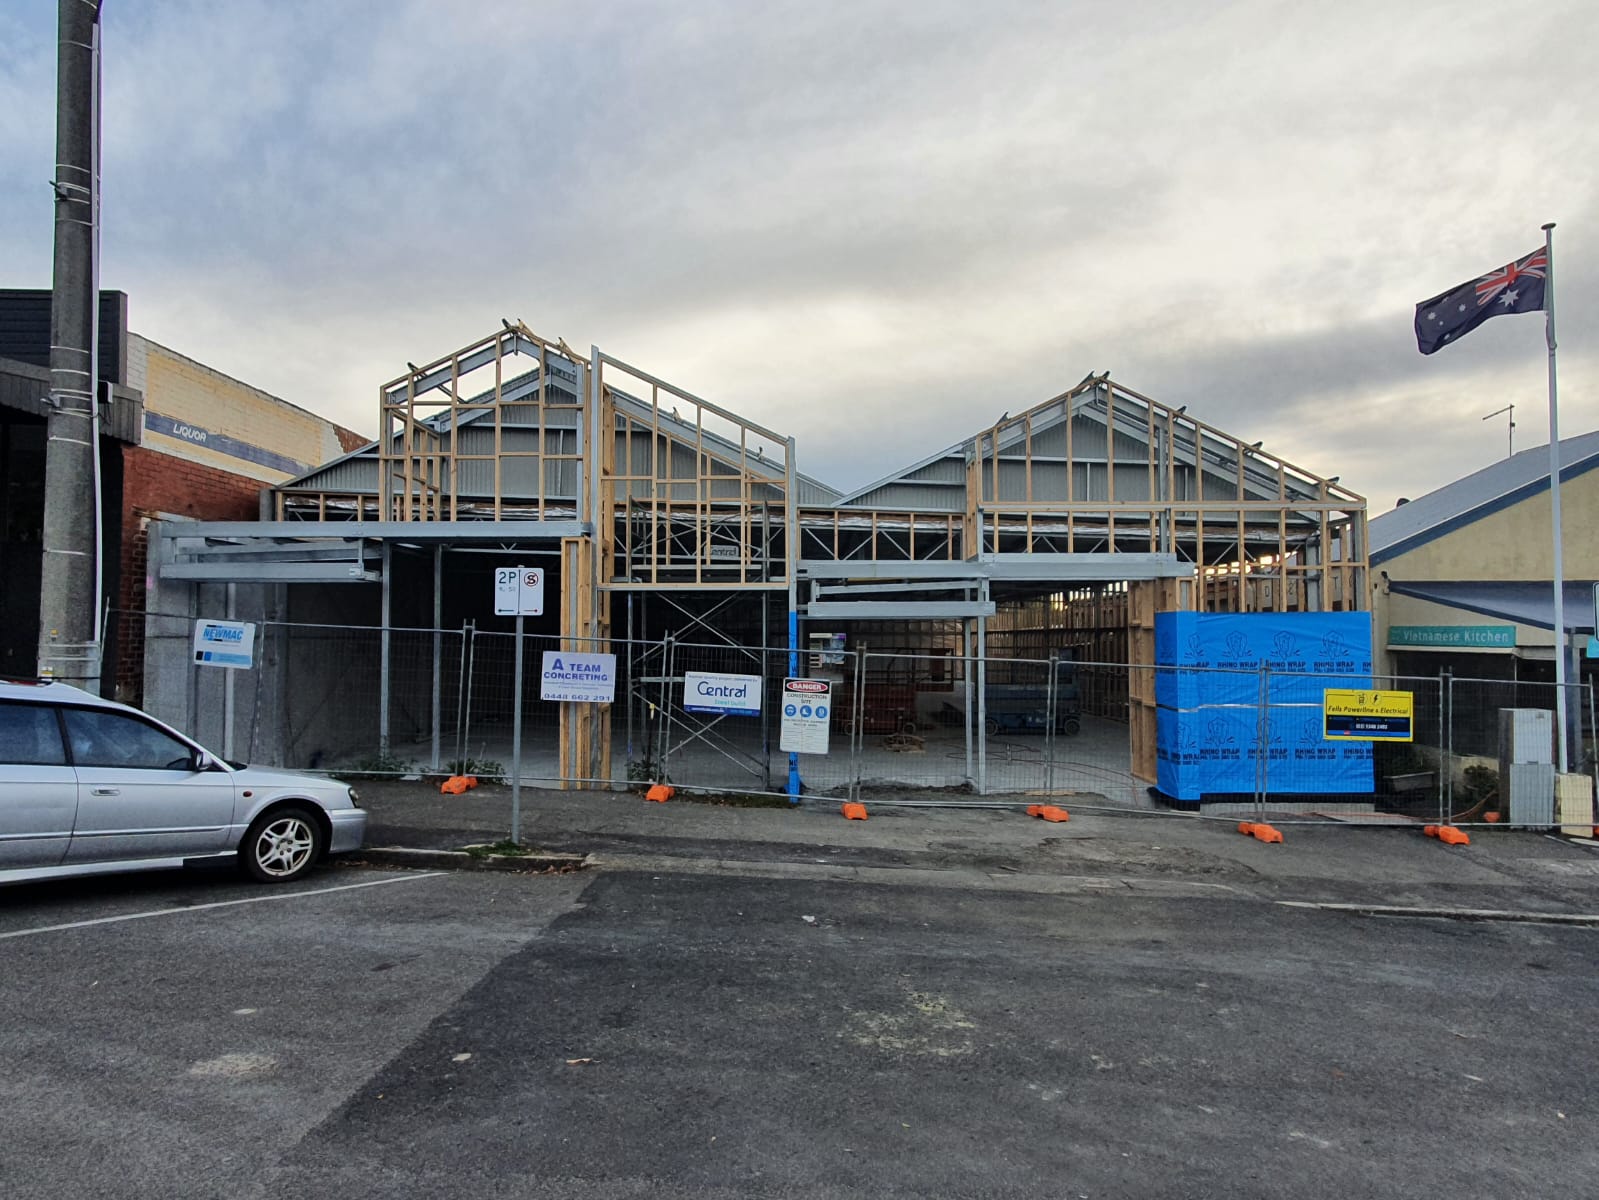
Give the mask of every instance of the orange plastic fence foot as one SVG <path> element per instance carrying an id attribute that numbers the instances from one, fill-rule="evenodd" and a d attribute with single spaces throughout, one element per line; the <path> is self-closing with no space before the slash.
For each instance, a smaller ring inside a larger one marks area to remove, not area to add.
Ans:
<path id="1" fill-rule="evenodd" d="M 1424 826 L 1423 830 L 1424 836 L 1438 838 L 1440 826 L 1430 824 Z"/>
<path id="2" fill-rule="evenodd" d="M 470 777 L 462 776 L 451 776 L 440 785 L 441 793 L 456 795 L 462 794 L 470 787 L 475 785 L 476 781 Z"/>
<path id="3" fill-rule="evenodd" d="M 1045 806 L 1036 806 L 1038 810 L 1034 815 L 1050 822 L 1064 822 L 1069 820 L 1069 812 L 1057 806 L 1047 805 Z"/>
<path id="4" fill-rule="evenodd" d="M 1440 841 L 1450 845 L 1470 845 L 1469 835 L 1457 828 L 1450 826 L 1439 826 L 1436 835 Z"/>
<path id="5" fill-rule="evenodd" d="M 1045 806 L 1039 804 L 1035 804 L 1027 807 L 1025 811 L 1027 816 L 1034 817 L 1039 817 L 1042 811 Z"/>
<path id="6" fill-rule="evenodd" d="M 1254 829 L 1254 823 L 1245 821 L 1238 824 L 1237 832 L 1247 836 L 1252 834 Z"/>
<path id="7" fill-rule="evenodd" d="M 1283 843 L 1283 837 L 1281 832 L 1268 824 L 1262 823 L 1254 823 L 1250 831 L 1253 837 L 1264 843 Z"/>
<path id="8" fill-rule="evenodd" d="M 868 814 L 864 803 L 854 802 L 847 802 L 842 805 L 841 810 L 842 815 L 848 820 L 868 820 Z"/>
<path id="9" fill-rule="evenodd" d="M 660 784 L 652 784 L 646 792 L 644 797 L 647 801 L 663 803 L 670 799 L 675 790 L 670 785 Z"/>

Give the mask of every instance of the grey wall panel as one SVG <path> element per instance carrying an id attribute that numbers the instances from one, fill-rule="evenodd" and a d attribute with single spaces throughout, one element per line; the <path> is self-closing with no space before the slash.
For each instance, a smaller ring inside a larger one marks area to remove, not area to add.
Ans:
<path id="1" fill-rule="evenodd" d="M 9 358 L 49 368 L 52 294 L 50 289 L 0 289 L 0 358 Z M 126 386 L 127 382 L 128 349 L 127 344 L 128 295 L 118 291 L 102 290 L 99 296 L 97 368 L 100 380 Z"/>
<path id="2" fill-rule="evenodd" d="M 307 475 L 297 486 L 332 492 L 375 494 L 380 477 L 380 464 L 374 451 L 371 457 L 356 457 L 337 462 Z"/>
<path id="3" fill-rule="evenodd" d="M 849 509 L 875 509 L 894 511 L 914 509 L 938 512 L 963 512 L 965 508 L 965 487 L 955 487 L 893 483 L 873 490 L 850 504 Z"/>
<path id="4" fill-rule="evenodd" d="M 905 476 L 901 482 L 913 484 L 925 482 L 944 483 L 955 483 L 964 486 L 966 471 L 966 463 L 963 457 L 948 456 L 934 461 Z"/>
<path id="5" fill-rule="evenodd" d="M 802 477 L 796 483 L 797 503 L 806 506 L 830 506 L 835 502 L 840 494 L 837 490 Z"/>

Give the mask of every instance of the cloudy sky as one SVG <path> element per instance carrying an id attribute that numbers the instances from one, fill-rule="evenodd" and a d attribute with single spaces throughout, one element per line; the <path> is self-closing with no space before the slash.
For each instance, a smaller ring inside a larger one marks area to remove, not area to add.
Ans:
<path id="1" fill-rule="evenodd" d="M 1366 493 L 1377 513 L 1503 455 L 1506 418 L 1482 415 L 1515 402 L 1518 449 L 1546 442 L 1546 355 L 1538 316 L 1497 319 L 1431 358 L 1418 355 L 1411 330 L 1415 302 L 1535 249 L 1549 219 L 1556 229 L 1563 434 L 1599 428 L 1599 83 L 1590 61 L 1599 26 L 1593 0 L 1166 3 L 842 2 L 472 3 L 467 0 L 109 0 L 105 8 L 104 285 L 129 292 L 132 329 L 248 382 L 370 434 L 380 382 L 497 329 L 502 315 L 585 349 L 591 344 L 798 438 L 801 468 L 842 487 L 865 483 L 1100 371 Z M 0 286 L 49 286 L 56 3 L 0 1 Z"/>

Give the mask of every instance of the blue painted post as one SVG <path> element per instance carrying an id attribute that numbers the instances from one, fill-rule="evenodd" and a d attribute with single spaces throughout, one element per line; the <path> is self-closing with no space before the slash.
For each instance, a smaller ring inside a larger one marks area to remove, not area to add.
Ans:
<path id="1" fill-rule="evenodd" d="M 790 677 L 797 677 L 799 672 L 798 635 L 798 612 L 791 603 L 788 615 L 788 635 L 789 653 L 788 672 Z M 791 751 L 788 755 L 788 773 L 787 794 L 792 804 L 798 804 L 800 797 L 800 779 L 798 765 L 798 754 Z"/>

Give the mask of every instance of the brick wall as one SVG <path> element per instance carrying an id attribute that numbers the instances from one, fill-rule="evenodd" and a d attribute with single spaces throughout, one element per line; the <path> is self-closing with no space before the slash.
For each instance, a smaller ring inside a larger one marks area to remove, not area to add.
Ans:
<path id="1" fill-rule="evenodd" d="M 128 614 L 142 613 L 145 608 L 145 582 L 149 564 L 149 521 L 171 516 L 217 521 L 256 520 L 263 482 L 141 447 L 124 446 L 121 566 L 118 608 Z M 116 698 L 137 705 L 142 697 L 143 669 L 143 621 L 135 616 L 122 616 L 119 623 L 120 647 L 117 664 Z"/>
<path id="2" fill-rule="evenodd" d="M 142 445 L 229 472 L 250 476 L 267 483 L 279 483 L 304 469 L 318 466 L 370 441 L 354 432 L 134 333 L 130 336 L 129 377 L 144 395 L 147 418 Z"/>

